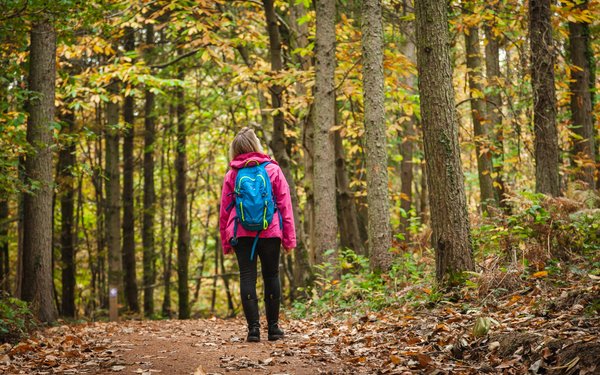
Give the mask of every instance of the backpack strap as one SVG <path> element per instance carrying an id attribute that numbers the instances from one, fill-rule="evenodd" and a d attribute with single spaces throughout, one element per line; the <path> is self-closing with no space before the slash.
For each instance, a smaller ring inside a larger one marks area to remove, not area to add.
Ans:
<path id="1" fill-rule="evenodd" d="M 256 248 L 256 247 L 260 234 L 261 230 L 260 232 L 259 230 L 255 237 L 253 243 L 250 256 L 250 260 L 253 261 Z"/>
<path id="2" fill-rule="evenodd" d="M 234 222 L 234 231 L 233 236 L 229 241 L 232 247 L 233 247 L 237 246 L 238 242 L 237 234 L 237 230 L 239 221 L 239 217 L 235 217 Z"/>

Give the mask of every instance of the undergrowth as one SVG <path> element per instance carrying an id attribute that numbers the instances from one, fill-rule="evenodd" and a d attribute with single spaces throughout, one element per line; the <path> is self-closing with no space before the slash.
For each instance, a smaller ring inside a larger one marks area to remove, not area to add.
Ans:
<path id="1" fill-rule="evenodd" d="M 0 299 L 0 343 L 15 343 L 26 337 L 30 331 L 36 327 L 36 323 L 27 303 L 15 298 L 9 297 L 3 294 Z"/>
<path id="2" fill-rule="evenodd" d="M 461 290 L 439 291 L 434 276 L 434 252 L 430 249 L 411 251 L 410 245 L 405 251 L 396 253 L 394 264 L 389 272 L 380 274 L 371 272 L 368 259 L 348 249 L 340 251 L 335 263 L 326 263 L 317 266 L 317 279 L 311 288 L 303 290 L 306 299 L 295 302 L 291 312 L 294 317 L 303 317 L 330 312 L 334 313 L 345 312 L 361 315 L 395 305 L 412 304 L 428 307 L 444 300 L 455 300 L 467 295 L 473 296 L 482 303 L 525 287 L 526 282 L 533 280 L 543 280 L 549 276 L 555 276 L 552 282 L 559 282 L 566 273 L 583 273 L 600 276 L 600 199 L 594 195 L 577 196 L 577 191 L 560 198 L 550 198 L 543 195 L 524 192 L 511 198 L 509 203 L 512 214 L 496 212 L 479 222 L 473 224 L 472 233 L 474 253 L 477 266 L 476 271 L 467 273 Z"/>

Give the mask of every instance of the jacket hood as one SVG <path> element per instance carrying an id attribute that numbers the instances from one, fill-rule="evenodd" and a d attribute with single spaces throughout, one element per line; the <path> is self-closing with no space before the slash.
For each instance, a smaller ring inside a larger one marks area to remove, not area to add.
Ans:
<path id="1" fill-rule="evenodd" d="M 250 162 L 256 161 L 260 164 L 266 162 L 270 162 L 274 164 L 278 163 L 267 155 L 262 153 L 256 152 L 251 153 L 247 153 L 239 155 L 229 163 L 232 168 L 239 169 L 244 168 L 248 164 L 255 164 Z"/>

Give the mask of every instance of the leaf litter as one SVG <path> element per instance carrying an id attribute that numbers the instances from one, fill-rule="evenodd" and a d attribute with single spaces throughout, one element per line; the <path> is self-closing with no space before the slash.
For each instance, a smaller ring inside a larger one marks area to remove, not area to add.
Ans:
<path id="1" fill-rule="evenodd" d="M 550 275 L 532 277 L 511 293 L 496 297 L 488 295 L 483 300 L 476 292 L 464 291 L 457 299 L 450 295 L 432 307 L 427 304 L 405 304 L 355 317 L 351 312 L 323 314 L 309 319 L 283 319 L 282 325 L 286 330 L 286 338 L 281 341 L 251 344 L 244 341 L 245 327 L 241 319 L 170 320 L 156 321 L 126 321 L 119 323 L 89 323 L 48 328 L 15 345 L 3 344 L 0 348 L 0 373 L 13 374 L 184 374 L 266 373 L 271 374 L 470 374 L 491 373 L 514 374 L 592 374 L 600 372 L 600 279 L 570 273 L 568 282 L 555 283 Z"/>

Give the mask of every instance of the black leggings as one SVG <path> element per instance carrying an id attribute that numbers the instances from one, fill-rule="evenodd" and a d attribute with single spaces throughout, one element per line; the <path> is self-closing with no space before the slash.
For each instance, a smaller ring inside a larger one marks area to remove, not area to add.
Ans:
<path id="1" fill-rule="evenodd" d="M 279 275 L 279 261 L 281 240 L 278 238 L 259 238 L 256 247 L 254 259 L 251 262 L 250 257 L 254 237 L 238 237 L 238 244 L 234 247 L 238 262 L 240 273 L 240 290 L 242 299 L 257 300 L 256 288 L 257 276 L 257 258 L 260 258 L 264 287 L 264 299 L 280 300 L 281 290 Z"/>

